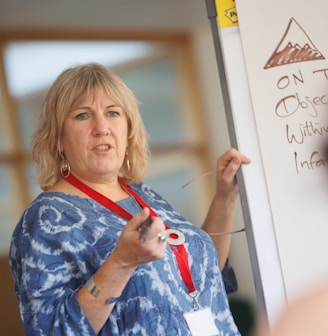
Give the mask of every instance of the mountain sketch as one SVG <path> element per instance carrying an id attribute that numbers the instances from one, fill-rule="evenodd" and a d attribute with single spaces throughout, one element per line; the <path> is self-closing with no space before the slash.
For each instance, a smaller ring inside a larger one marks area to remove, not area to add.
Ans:
<path id="1" fill-rule="evenodd" d="M 291 18 L 284 34 L 270 58 L 265 65 L 263 69 L 266 69 L 279 66 L 298 62 L 302 62 L 314 60 L 321 60 L 325 58 L 321 53 L 315 46 L 307 34 L 294 18 Z"/>

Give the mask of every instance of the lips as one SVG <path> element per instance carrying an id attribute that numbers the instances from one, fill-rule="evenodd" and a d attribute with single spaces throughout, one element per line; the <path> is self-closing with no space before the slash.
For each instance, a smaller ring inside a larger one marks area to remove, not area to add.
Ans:
<path id="1" fill-rule="evenodd" d="M 104 151 L 109 150 L 112 146 L 108 144 L 102 144 L 95 146 L 94 149 L 100 151 Z"/>

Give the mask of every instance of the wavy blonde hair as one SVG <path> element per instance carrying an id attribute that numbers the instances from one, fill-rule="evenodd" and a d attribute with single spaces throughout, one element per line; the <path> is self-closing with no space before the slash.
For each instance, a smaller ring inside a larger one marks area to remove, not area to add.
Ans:
<path id="1" fill-rule="evenodd" d="M 60 74 L 50 88 L 44 101 L 39 121 L 31 139 L 31 149 L 32 157 L 37 164 L 38 170 L 38 180 L 42 189 L 46 190 L 53 186 L 61 177 L 59 166 L 62 159 L 60 151 L 60 142 L 64 121 L 68 113 L 76 108 L 83 99 L 94 93 L 98 89 L 103 87 L 117 105 L 121 106 L 127 117 L 128 129 L 128 147 L 125 159 L 119 173 L 126 183 L 137 183 L 142 180 L 147 170 L 149 155 L 149 150 L 146 130 L 139 111 L 138 102 L 131 90 L 127 87 L 119 77 L 107 68 L 99 64 L 91 63 L 71 67 Z"/>

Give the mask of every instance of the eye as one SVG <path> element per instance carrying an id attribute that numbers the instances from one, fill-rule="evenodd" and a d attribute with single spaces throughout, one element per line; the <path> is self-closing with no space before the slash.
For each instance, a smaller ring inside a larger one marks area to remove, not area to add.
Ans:
<path id="1" fill-rule="evenodd" d="M 121 113 L 119 111 L 111 110 L 107 112 L 110 117 L 117 117 L 121 115 Z"/>
<path id="2" fill-rule="evenodd" d="M 82 113 L 78 113 L 75 117 L 75 119 L 82 120 L 83 120 L 87 119 L 88 115 L 88 112 L 80 112 Z"/>

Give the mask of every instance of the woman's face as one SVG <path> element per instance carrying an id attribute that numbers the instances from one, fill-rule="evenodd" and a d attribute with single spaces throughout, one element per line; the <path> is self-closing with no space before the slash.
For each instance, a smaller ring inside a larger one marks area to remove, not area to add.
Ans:
<path id="1" fill-rule="evenodd" d="M 77 108 L 69 112 L 64 121 L 61 142 L 61 149 L 64 153 L 66 158 L 70 164 L 72 173 L 81 178 L 90 181 L 109 181 L 117 178 L 120 169 L 123 163 L 127 147 L 128 128 L 126 116 L 121 107 L 115 104 L 105 90 L 101 88 L 83 100 Z"/>

